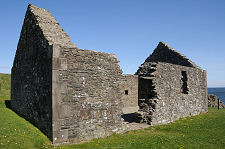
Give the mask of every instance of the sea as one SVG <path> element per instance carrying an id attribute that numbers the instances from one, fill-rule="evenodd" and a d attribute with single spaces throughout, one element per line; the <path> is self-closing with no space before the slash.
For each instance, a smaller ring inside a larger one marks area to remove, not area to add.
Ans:
<path id="1" fill-rule="evenodd" d="M 208 88 L 208 94 L 213 94 L 217 96 L 220 100 L 221 101 L 224 103 L 225 103 L 225 87 L 221 87 L 217 88 Z"/>

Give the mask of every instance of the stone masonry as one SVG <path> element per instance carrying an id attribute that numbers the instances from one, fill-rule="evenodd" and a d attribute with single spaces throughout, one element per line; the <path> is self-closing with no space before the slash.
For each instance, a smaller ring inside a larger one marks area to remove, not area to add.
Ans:
<path id="1" fill-rule="evenodd" d="M 71 43 L 70 38 L 51 14 L 49 11 L 30 4 L 29 3 L 21 32 L 13 65 L 11 72 L 11 96 L 10 107 L 17 113 L 29 121 L 50 138 L 55 145 L 60 144 L 81 143 L 96 138 L 109 136 L 114 133 L 119 133 L 128 130 L 126 118 L 131 122 L 139 122 L 152 125 L 165 124 L 190 115 L 196 115 L 202 113 L 207 112 L 208 103 L 207 96 L 206 71 L 203 70 L 183 55 L 177 52 L 161 41 L 151 56 L 149 56 L 137 71 L 135 75 L 123 75 L 115 55 L 87 50 L 77 48 L 75 44 Z M 140 128 L 146 128 L 145 124 L 140 127 L 135 124 L 133 127 Z"/>

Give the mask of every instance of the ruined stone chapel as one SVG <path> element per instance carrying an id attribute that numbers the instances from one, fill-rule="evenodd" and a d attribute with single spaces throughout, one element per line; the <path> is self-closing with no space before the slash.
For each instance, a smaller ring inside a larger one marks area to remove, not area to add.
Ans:
<path id="1" fill-rule="evenodd" d="M 139 68 L 134 75 L 123 75 L 115 55 L 101 52 L 79 49 L 71 42 L 69 37 L 49 11 L 29 4 L 27 9 L 18 44 L 16 53 L 11 72 L 11 109 L 30 122 L 38 128 L 52 140 L 53 144 L 72 143 L 81 143 L 95 138 L 108 136 L 114 133 L 126 131 L 125 122 L 125 117 L 131 115 L 135 122 L 151 125 L 165 124 L 186 116 L 195 115 L 208 111 L 206 71 L 199 67 L 183 55 L 177 52 L 166 44 L 161 41 L 154 51 Z"/>

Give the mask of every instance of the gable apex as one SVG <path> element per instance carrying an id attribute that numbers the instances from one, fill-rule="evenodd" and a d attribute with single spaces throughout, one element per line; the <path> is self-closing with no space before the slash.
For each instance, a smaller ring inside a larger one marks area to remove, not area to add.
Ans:
<path id="1" fill-rule="evenodd" d="M 27 14 L 29 13 L 33 14 L 34 18 L 35 25 L 38 25 L 42 31 L 44 36 L 48 41 L 50 45 L 55 44 L 71 48 L 75 48 L 77 46 L 71 42 L 70 38 L 67 33 L 63 30 L 57 21 L 49 11 L 45 9 L 41 8 L 38 7 L 32 4 L 28 4 L 27 13 Z M 25 19 L 26 21 L 26 18 Z"/>
<path id="2" fill-rule="evenodd" d="M 156 48 L 153 52 L 145 61 L 146 62 L 162 62 L 174 64 L 184 66 L 197 68 L 201 68 L 198 66 L 184 55 L 178 52 L 171 47 L 166 44 L 167 43 L 160 41 Z"/>

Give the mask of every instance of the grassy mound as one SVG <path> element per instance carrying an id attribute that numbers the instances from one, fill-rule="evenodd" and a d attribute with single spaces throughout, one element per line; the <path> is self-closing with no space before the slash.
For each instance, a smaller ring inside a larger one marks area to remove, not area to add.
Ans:
<path id="1" fill-rule="evenodd" d="M 0 148 L 14 149 L 16 148 L 20 149 L 21 148 L 27 149 L 34 148 L 59 148 L 63 149 L 76 148 L 88 148 L 93 149 L 102 148 L 125 149 L 132 148 L 136 149 L 147 148 L 145 149 L 154 148 L 180 148 L 217 148 L 225 148 L 225 109 L 218 110 L 215 108 L 210 108 L 208 113 L 182 119 L 170 124 L 166 125 L 157 126 L 142 130 L 131 131 L 124 134 L 115 134 L 109 137 L 102 139 L 94 139 L 91 141 L 83 144 L 66 146 L 66 145 L 54 147 L 48 138 L 35 127 L 9 109 L 6 108 L 4 104 L 4 99 L 9 99 L 10 87 L 10 75 L 0 75 L 0 80 L 5 80 L 2 82 L 9 82 L 7 83 L 3 83 L 0 98 Z"/>

